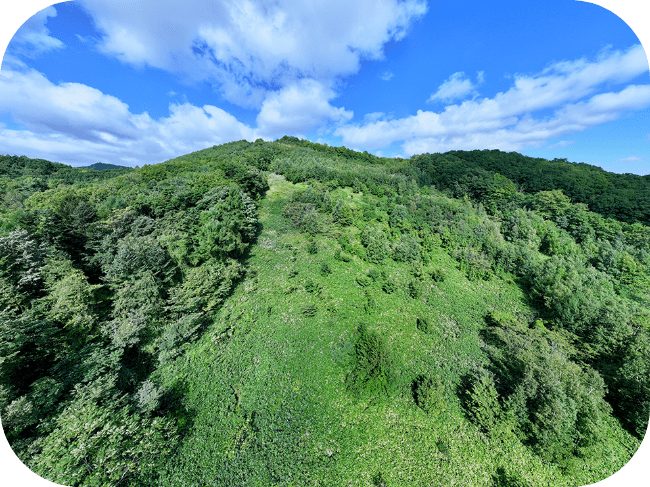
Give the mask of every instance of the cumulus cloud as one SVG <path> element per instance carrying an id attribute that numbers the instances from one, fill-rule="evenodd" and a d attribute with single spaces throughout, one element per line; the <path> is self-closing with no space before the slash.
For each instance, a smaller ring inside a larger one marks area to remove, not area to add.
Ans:
<path id="1" fill-rule="evenodd" d="M 466 98 L 469 95 L 477 95 L 476 89 L 476 85 L 472 83 L 470 79 L 466 76 L 464 72 L 456 72 L 441 84 L 436 92 L 432 94 L 427 101 L 430 102 L 449 102 Z M 483 72 L 480 72 L 478 76 L 478 81 L 479 83 L 483 81 Z"/>
<path id="2" fill-rule="evenodd" d="M 387 71 L 383 72 L 380 77 L 383 81 L 389 81 L 395 76 L 394 73 Z"/>
<path id="3" fill-rule="evenodd" d="M 36 70 L 16 71 L 4 68 L 0 74 L 0 113 L 9 113 L 15 121 L 27 130 L 0 129 L 0 145 L 5 153 L 24 154 L 78 165 L 100 161 L 129 165 L 155 163 L 209 146 L 242 139 L 253 140 L 257 138 L 257 132 L 221 109 L 210 105 L 199 107 L 186 103 L 169 105 L 169 117 L 154 120 L 146 112 L 139 114 L 132 113 L 127 104 L 94 88 L 78 83 L 53 84 Z"/>
<path id="4" fill-rule="evenodd" d="M 154 162 L 207 146 L 233 140 L 301 133 L 349 122 L 354 113 L 333 103 L 341 80 L 359 70 L 362 60 L 382 60 L 384 45 L 389 41 L 398 41 L 404 37 L 410 24 L 427 12 L 426 0 L 360 0 L 356 2 L 337 0 L 303 2 L 299 0 L 188 0 L 182 5 L 175 0 L 158 0 L 155 4 L 125 0 L 79 0 L 80 5 L 92 18 L 100 37 L 85 39 L 105 54 L 135 67 L 153 67 L 171 72 L 187 83 L 209 82 L 229 102 L 258 111 L 256 128 L 249 127 L 215 106 L 196 107 L 187 103 L 171 104 L 169 117 L 154 120 L 146 113 L 134 113 L 120 99 L 80 83 L 52 83 L 42 74 L 31 69 L 16 57 L 10 67 L 0 74 L 0 110 L 26 129 L 20 133 L 2 126 L 2 142 L 5 150 L 34 154 L 36 150 L 40 156 L 69 161 L 78 161 L 82 151 L 88 158 L 119 163 L 143 161 Z M 32 53 L 63 47 L 62 43 L 50 36 L 45 24 L 57 11 L 50 7 L 33 17 L 14 38 L 14 46 L 28 46 Z"/>
<path id="5" fill-rule="evenodd" d="M 649 70 L 643 47 L 637 45 L 625 51 L 608 51 L 592 62 L 583 59 L 552 64 L 536 75 L 515 77 L 513 86 L 507 91 L 490 98 L 467 100 L 460 104 L 448 105 L 442 112 L 418 111 L 416 115 L 394 120 L 380 120 L 360 125 L 347 125 L 338 128 L 334 134 L 342 136 L 344 146 L 364 146 L 369 150 L 385 147 L 394 142 L 402 142 L 402 148 L 408 154 L 456 149 L 497 148 L 504 150 L 521 150 L 527 147 L 540 147 L 548 140 L 619 118 L 626 111 L 650 107 L 650 85 L 630 85 L 618 92 L 597 93 L 602 87 L 628 82 Z M 540 110 L 555 110 L 551 117 L 534 118 L 533 114 Z"/>
<path id="6" fill-rule="evenodd" d="M 364 122 L 368 123 L 372 123 L 387 118 L 386 114 L 383 112 L 374 112 L 364 115 Z"/>
<path id="7" fill-rule="evenodd" d="M 350 120 L 353 116 L 353 112 L 332 106 L 328 101 L 336 96 L 334 92 L 317 81 L 310 79 L 303 79 L 272 94 L 266 98 L 257 117 L 257 124 L 259 132 L 265 136 L 272 137 L 288 133 L 305 133 L 328 122 L 339 123 Z"/>
<path id="8" fill-rule="evenodd" d="M 425 0 L 362 0 L 351 2 L 344 0 L 279 0 L 275 2 L 256 0 L 188 0 L 181 5 L 175 0 L 158 0 L 153 8 L 146 3 L 127 0 L 80 0 L 84 8 L 90 13 L 102 35 L 100 50 L 132 65 L 149 65 L 175 73 L 190 81 L 205 80 L 213 82 L 227 100 L 242 106 L 259 108 L 269 95 L 293 84 L 297 79 L 310 78 L 331 87 L 334 80 L 357 72 L 363 59 L 382 59 L 385 42 L 403 39 L 409 24 L 426 13 Z"/>
<path id="9" fill-rule="evenodd" d="M 18 55 L 33 58 L 48 51 L 65 47 L 62 41 L 51 36 L 49 31 L 45 26 L 49 17 L 57 17 L 57 12 L 53 5 L 40 11 L 34 15 L 20 27 L 12 39 L 11 44 L 11 49 L 6 52 L 11 57 Z"/>

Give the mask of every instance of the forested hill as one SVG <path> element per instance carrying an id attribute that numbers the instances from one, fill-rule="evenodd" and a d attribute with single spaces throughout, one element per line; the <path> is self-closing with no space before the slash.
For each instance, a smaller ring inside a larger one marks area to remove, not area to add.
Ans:
<path id="1" fill-rule="evenodd" d="M 391 159 L 286 137 L 273 142 L 231 142 L 140 168 L 95 170 L 24 157 L 0 157 L 0 413 L 6 438 L 19 458 L 36 473 L 62 485 L 181 487 L 249 485 L 432 485 L 573 487 L 596 482 L 616 472 L 631 458 L 645 433 L 650 413 L 650 226 L 603 217 L 550 186 L 542 191 L 507 177 L 507 164 L 482 167 L 453 153 Z M 522 172 L 537 161 L 519 155 L 485 151 L 476 154 L 521 160 Z"/>
<path id="2" fill-rule="evenodd" d="M 132 170 L 132 168 L 102 163 L 97 163 L 87 167 L 75 168 L 65 164 L 53 162 L 42 159 L 34 159 L 24 156 L 18 156 L 0 155 L 0 178 L 28 178 L 31 183 L 44 189 L 53 184 L 71 184 L 84 181 L 96 181 L 111 178 Z"/>
<path id="3" fill-rule="evenodd" d="M 116 169 L 130 169 L 130 168 L 123 166 L 105 163 L 98 162 L 93 164 L 89 166 L 83 166 L 79 168 L 82 169 L 91 169 L 99 171 L 105 170 Z"/>
<path id="4" fill-rule="evenodd" d="M 560 190 L 574 203 L 586 204 L 589 210 L 605 217 L 628 223 L 640 222 L 650 226 L 650 175 L 620 174 L 608 172 L 599 167 L 583 163 L 575 163 L 562 159 L 549 160 L 525 156 L 516 152 L 505 152 L 498 150 L 453 151 L 441 153 L 415 155 L 410 159 L 377 157 L 367 152 L 359 152 L 343 147 L 336 147 L 312 142 L 294 137 L 285 136 L 274 143 L 265 145 L 262 156 L 249 152 L 243 158 L 260 158 L 261 164 L 268 164 L 272 157 L 290 146 L 312 150 L 324 155 L 363 164 L 379 164 L 392 166 L 404 173 L 415 176 L 420 184 L 433 185 L 455 197 L 469 196 L 476 200 L 485 199 L 492 191 L 503 192 L 502 184 L 508 184 L 500 175 L 514 183 L 516 191 L 530 195 L 542 191 Z M 0 176 L 15 178 L 21 176 L 34 177 L 34 184 L 46 186 L 45 181 L 52 180 L 65 184 L 111 178 L 133 169 L 113 164 L 100 163 L 78 168 L 41 159 L 33 159 L 23 156 L 0 156 Z M 179 160 L 192 160 L 203 157 L 216 148 L 210 148 L 183 156 Z M 227 153 L 240 150 L 240 143 L 235 142 L 218 147 L 220 156 L 225 157 L 222 152 L 225 148 Z M 234 159 L 242 159 L 241 153 Z"/>
<path id="5" fill-rule="evenodd" d="M 526 193 L 535 193 L 540 191 L 561 190 L 575 203 L 586 203 L 590 210 L 604 216 L 631 223 L 638 221 L 648 225 L 650 221 L 650 175 L 618 174 L 605 171 L 601 168 L 583 163 L 573 163 L 563 159 L 550 160 L 528 157 L 515 152 L 504 152 L 497 150 L 475 150 L 473 151 L 453 151 L 442 153 L 416 155 L 410 160 L 421 168 L 427 170 L 432 182 L 440 188 L 446 188 L 462 192 L 480 191 L 482 187 L 498 173 L 514 182 L 520 190 Z"/>

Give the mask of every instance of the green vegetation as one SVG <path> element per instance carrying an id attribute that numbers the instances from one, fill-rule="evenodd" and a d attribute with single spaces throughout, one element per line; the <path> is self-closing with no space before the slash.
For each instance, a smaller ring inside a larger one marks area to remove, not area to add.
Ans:
<path id="1" fill-rule="evenodd" d="M 7 437 L 18 456 L 39 475 L 66 485 L 528 485 L 576 486 L 595 482 L 614 473 L 628 461 L 642 440 L 650 414 L 650 234 L 643 204 L 631 212 L 631 194 L 644 198 L 645 179 L 612 175 L 586 166 L 489 151 L 459 152 L 390 159 L 286 137 L 274 142 L 234 142 L 142 168 L 93 170 L 19 157 L 0 157 L 0 412 Z"/>
<path id="2" fill-rule="evenodd" d="M 572 163 L 564 159 L 547 160 L 540 158 L 532 158 L 513 152 L 508 153 L 497 150 L 476 150 L 472 151 L 452 151 L 442 154 L 424 154 L 412 157 L 411 161 L 418 169 L 421 182 L 428 185 L 432 184 L 450 191 L 457 198 L 465 194 L 483 201 L 486 208 L 497 208 L 509 200 L 521 198 L 516 191 L 520 191 L 526 195 L 534 195 L 542 191 L 560 190 L 574 202 L 585 204 L 593 211 L 604 217 L 630 223 L 639 222 L 650 225 L 650 176 L 609 173 L 598 167 L 582 163 Z"/>

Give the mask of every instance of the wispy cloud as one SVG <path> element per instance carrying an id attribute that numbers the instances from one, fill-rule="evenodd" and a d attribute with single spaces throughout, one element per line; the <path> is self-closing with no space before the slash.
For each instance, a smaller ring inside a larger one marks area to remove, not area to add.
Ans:
<path id="1" fill-rule="evenodd" d="M 512 88 L 491 98 L 467 100 L 459 104 L 448 105 L 440 112 L 419 110 L 416 115 L 394 120 L 381 120 L 361 125 L 348 125 L 338 128 L 335 133 L 343 138 L 343 145 L 373 150 L 385 147 L 395 142 L 401 142 L 404 152 L 408 154 L 443 151 L 453 149 L 498 148 L 504 150 L 520 150 L 530 147 L 541 147 L 548 141 L 596 125 L 619 118 L 625 112 L 650 107 L 650 85 L 629 85 L 619 91 L 599 92 L 604 86 L 610 89 L 617 84 L 623 84 L 648 71 L 648 65 L 644 50 L 639 44 L 625 51 L 607 51 L 591 62 L 584 59 L 551 64 L 535 76 L 515 76 Z M 455 91 L 449 90 L 449 96 L 467 91 L 466 78 L 455 73 L 441 86 L 439 98 L 444 98 L 443 86 L 458 87 Z M 534 112 L 554 110 L 553 115 L 534 118 Z"/>
<path id="2" fill-rule="evenodd" d="M 10 57 L 19 56 L 34 58 L 44 53 L 52 50 L 64 48 L 63 42 L 58 39 L 51 36 L 49 31 L 45 26 L 49 17 L 57 17 L 57 12 L 55 8 L 51 6 L 38 12 L 20 27 L 12 39 L 11 46 L 7 53 Z"/>
<path id="3" fill-rule="evenodd" d="M 644 157 L 638 156 L 631 156 L 629 157 L 620 159 L 616 162 L 624 163 L 635 162 L 644 162 L 648 161 L 648 159 Z"/>
<path id="4" fill-rule="evenodd" d="M 386 71 L 382 73 L 380 77 L 383 81 L 389 81 L 395 76 L 394 73 L 387 71 Z"/>
<path id="5" fill-rule="evenodd" d="M 557 148 L 561 148 L 566 147 L 575 143 L 575 141 L 571 141 L 563 140 L 544 148 L 547 150 Z"/>

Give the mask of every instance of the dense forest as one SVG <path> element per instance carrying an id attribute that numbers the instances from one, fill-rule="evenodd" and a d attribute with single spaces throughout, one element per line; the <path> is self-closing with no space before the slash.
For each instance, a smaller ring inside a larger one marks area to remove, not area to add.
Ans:
<path id="1" fill-rule="evenodd" d="M 0 413 L 5 434 L 18 457 L 37 474 L 63 485 L 224 485 L 410 485 L 575 486 L 596 482 L 616 472 L 632 457 L 646 432 L 650 409 L 650 177 L 611 174 L 591 166 L 497 151 L 448 152 L 395 160 L 284 136 L 275 142 L 232 142 L 141 168 L 97 167 L 77 168 L 29 157 L 0 156 Z"/>
<path id="2" fill-rule="evenodd" d="M 440 187 L 450 189 L 457 193 L 482 193 L 497 174 L 504 176 L 514 183 L 520 192 L 532 194 L 542 191 L 560 190 L 574 202 L 586 204 L 590 210 L 603 216 L 630 223 L 639 222 L 650 225 L 650 175 L 618 174 L 607 172 L 600 168 L 582 163 L 571 163 L 564 159 L 549 160 L 527 157 L 515 152 L 508 153 L 497 150 L 474 151 L 452 151 L 442 154 L 424 154 L 413 158 L 414 163 L 431 174 L 431 181 Z"/>

